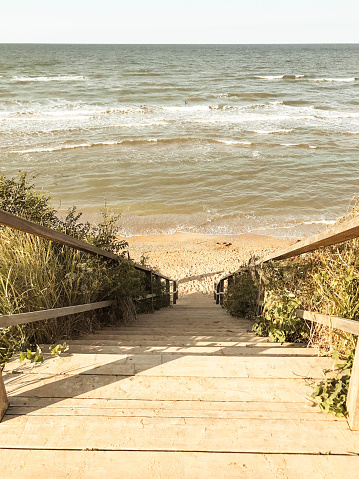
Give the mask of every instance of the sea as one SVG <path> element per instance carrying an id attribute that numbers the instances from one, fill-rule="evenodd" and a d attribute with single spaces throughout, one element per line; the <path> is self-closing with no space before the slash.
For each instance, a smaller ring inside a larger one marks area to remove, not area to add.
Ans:
<path id="1" fill-rule="evenodd" d="M 53 206 L 61 213 L 76 204 L 86 218 L 97 218 L 104 206 L 110 211 L 121 214 L 119 231 L 125 236 L 181 232 L 211 234 L 235 234 L 250 233 L 276 236 L 299 237 L 312 235 L 333 223 L 350 209 L 359 191 L 359 44 L 287 45 L 132 45 L 0 44 L 0 173 L 8 177 L 16 176 L 19 171 L 26 172 L 38 188 L 51 194 Z"/>

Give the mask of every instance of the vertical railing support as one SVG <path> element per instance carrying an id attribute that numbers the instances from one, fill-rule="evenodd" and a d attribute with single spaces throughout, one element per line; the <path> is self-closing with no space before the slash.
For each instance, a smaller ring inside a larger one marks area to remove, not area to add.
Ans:
<path id="1" fill-rule="evenodd" d="M 166 294 L 167 304 L 169 307 L 171 304 L 171 299 L 170 286 L 170 282 L 167 278 L 165 281 L 165 290 Z"/>
<path id="2" fill-rule="evenodd" d="M 153 274 L 151 270 L 150 275 L 150 294 L 152 295 L 151 300 L 152 313 L 154 313 L 155 310 L 154 305 L 154 298 L 153 293 L 154 295 L 153 280 Z"/>
<path id="3" fill-rule="evenodd" d="M 222 293 L 224 292 L 224 280 L 221 280 L 219 283 L 219 292 Z M 223 294 L 220 294 L 219 297 L 219 304 L 223 305 Z"/>
<path id="4" fill-rule="evenodd" d="M 348 420 L 349 426 L 351 430 L 359 430 L 359 339 L 358 337 L 355 353 L 351 376 L 348 393 L 347 400 Z"/>
<path id="5" fill-rule="evenodd" d="M 8 401 L 6 392 L 5 387 L 2 376 L 1 369 L 0 370 L 0 422 L 3 417 L 8 407 Z"/>
<path id="6" fill-rule="evenodd" d="M 220 302 L 220 294 L 219 296 L 220 290 L 220 283 L 219 281 L 216 285 L 215 290 L 215 298 L 216 304 L 219 304 Z"/>
<path id="7" fill-rule="evenodd" d="M 175 281 L 173 281 L 173 304 L 176 304 L 177 299 L 178 299 L 177 282 Z"/>

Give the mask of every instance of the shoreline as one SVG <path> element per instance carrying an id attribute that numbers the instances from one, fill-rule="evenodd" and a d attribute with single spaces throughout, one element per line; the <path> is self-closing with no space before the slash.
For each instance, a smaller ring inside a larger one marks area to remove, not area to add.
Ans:
<path id="1" fill-rule="evenodd" d="M 204 294 L 212 294 L 214 282 L 227 273 L 235 271 L 252 256 L 262 256 L 285 247 L 296 242 L 299 238 L 282 238 L 246 233 L 238 235 L 210 235 L 194 233 L 177 233 L 163 235 L 134 236 L 130 237 L 118 236 L 118 238 L 127 241 L 130 258 L 139 263 L 144 260 L 147 265 L 153 267 L 163 274 L 177 280 L 179 284 L 180 297 L 188 294 L 200 292 Z"/>

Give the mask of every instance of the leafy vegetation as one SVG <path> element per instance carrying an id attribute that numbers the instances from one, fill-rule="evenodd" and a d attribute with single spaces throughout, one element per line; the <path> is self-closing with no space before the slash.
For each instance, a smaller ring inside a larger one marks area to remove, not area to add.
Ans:
<path id="1" fill-rule="evenodd" d="M 256 313 L 256 303 L 258 296 L 258 288 L 256 280 L 252 271 L 248 268 L 243 268 L 240 274 L 234 276 L 232 284 L 229 285 L 224 298 L 224 306 L 231 315 L 239 317 L 254 317 Z"/>
<path id="2" fill-rule="evenodd" d="M 152 288 L 147 274 L 135 269 L 132 263 L 123 259 L 127 242 L 117 240 L 117 216 L 110 215 L 105 208 L 102 212 L 102 221 L 97 225 L 81 221 L 82 215 L 73 207 L 62 220 L 50 205 L 51 199 L 48 195 L 37 192 L 33 184 L 29 184 L 25 174 L 21 174 L 16 178 L 7 179 L 0 175 L 0 208 L 24 218 L 58 230 L 118 255 L 119 261 L 107 260 L 31 235 L 5 227 L 0 227 L 0 315 L 5 315 L 101 301 L 110 299 L 115 301 L 112 310 L 83 313 L 62 318 L 0 329 L 0 365 L 4 365 L 15 351 L 29 350 L 31 354 L 40 354 L 37 345 L 43 343 L 52 343 L 61 338 L 67 339 L 84 332 L 91 332 L 105 324 L 121 321 L 135 317 L 137 310 L 151 310 L 168 304 L 168 296 L 136 302 L 134 298 L 145 298 Z M 152 287 L 154 293 L 163 293 L 164 289 L 160 279 L 154 279 Z"/>
<path id="3" fill-rule="evenodd" d="M 252 328 L 253 332 L 260 336 L 268 336 L 271 342 L 301 342 L 309 337 L 309 328 L 305 321 L 296 317 L 295 311 L 299 308 L 300 304 L 294 295 L 286 291 L 279 295 L 270 291 L 265 294 L 263 317 L 258 318 Z"/>
<path id="4" fill-rule="evenodd" d="M 348 349 L 345 355 L 346 357 L 345 362 L 337 365 L 337 372 L 336 377 L 327 379 L 316 386 L 312 394 L 315 401 L 324 412 L 331 413 L 338 417 L 346 417 L 348 414 L 346 404 L 354 357 L 355 349 Z M 338 360 L 339 354 L 336 350 L 331 357 Z"/>
<path id="5" fill-rule="evenodd" d="M 344 362 L 337 367 L 337 376 L 326 379 L 313 391 L 313 396 L 324 411 L 343 416 L 347 414 L 345 405 L 353 360 L 354 350 L 357 338 L 351 334 L 336 330 L 317 324 L 307 322 L 296 317 L 295 309 L 304 309 L 354 320 L 359 320 L 359 239 L 353 239 L 337 245 L 328 247 L 293 258 L 264 264 L 261 274 L 261 279 L 265 287 L 263 313 L 262 317 L 257 317 L 252 330 L 258 335 L 268 337 L 271 342 L 305 342 L 319 346 L 323 353 L 332 353 Z M 248 282 L 244 287 L 238 281 L 229 289 L 225 296 L 224 305 L 230 313 L 239 316 L 244 316 L 241 306 L 246 296 L 252 297 L 259 286 L 258 277 L 253 273 L 254 284 L 250 287 Z M 338 222 L 358 215 L 358 202 L 356 202 L 350 214 Z M 251 266 L 251 261 L 243 267 L 244 272 Z"/>

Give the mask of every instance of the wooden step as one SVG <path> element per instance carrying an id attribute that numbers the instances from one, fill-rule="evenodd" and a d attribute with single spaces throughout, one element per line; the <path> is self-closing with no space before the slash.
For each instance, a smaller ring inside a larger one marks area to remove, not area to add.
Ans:
<path id="1" fill-rule="evenodd" d="M 81 374 L 74 373 L 65 375 L 25 374 L 5 373 L 4 378 L 10 400 L 12 396 L 46 397 L 63 398 L 73 397 L 90 398 L 106 398 L 160 400 L 237 401 L 251 401 L 298 402 L 305 398 L 310 400 L 312 389 L 309 383 L 300 378 L 287 379 L 269 378 L 229 378 L 165 376 L 149 376 L 143 375 L 127 376 Z"/>
<path id="2" fill-rule="evenodd" d="M 137 400 L 73 398 L 66 398 L 57 403 L 53 398 L 19 397 L 11 397 L 8 414 L 12 416 L 19 415 L 58 416 L 89 416 L 94 415 L 111 417 L 115 416 L 124 417 L 183 417 L 222 418 L 227 419 L 234 418 L 239 419 L 243 418 L 272 419 L 300 419 L 322 421 L 336 421 L 341 420 L 332 415 L 324 414 L 310 402 L 305 400 L 296 403 L 254 402 L 193 401 L 179 400 L 173 401 Z"/>
<path id="3" fill-rule="evenodd" d="M 4 479 L 32 479 L 45 476 L 54 479 L 71 478 L 76 479 L 98 479 L 104 477 L 124 479 L 165 479 L 172 478 L 195 479 L 217 479 L 221 477 L 227 479 L 278 479 L 339 479 L 345 470 L 345 479 L 358 479 L 358 460 L 355 456 L 321 455 L 303 454 L 299 455 L 277 454 L 212 453 L 198 452 L 117 451 L 97 451 L 87 449 L 83 451 L 67 450 L 39 450 L 33 449 L 20 451 L 8 449 L 0 450 L 0 462 Z"/>
<path id="4" fill-rule="evenodd" d="M 44 363 L 37 365 L 20 363 L 17 359 L 6 366 L 5 374 L 12 371 L 20 372 L 24 374 L 59 375 L 70 374 L 131 376 L 135 375 L 175 377 L 246 378 L 299 378 L 297 377 L 321 379 L 323 375 L 322 370 L 331 368 L 334 364 L 333 359 L 322 357 L 255 357 L 209 356 L 201 355 L 196 357 L 195 362 L 192 355 L 183 355 L 178 357 L 170 356 L 138 354 L 82 354 L 78 353 L 56 358 L 46 355 Z"/>
<path id="5" fill-rule="evenodd" d="M 336 454 L 359 454 L 359 433 L 348 430 L 346 422 L 336 421 L 316 422 L 315 433 L 308 427 L 308 421 L 295 419 L 243 419 L 137 417 L 111 417 L 91 415 L 91 422 L 87 416 L 49 416 L 45 422 L 43 416 L 12 416 L 8 414 L 1 425 L 0 448 L 69 449 L 131 450 L 207 452 L 233 452 L 252 453 L 325 454 L 329 452 Z"/>
<path id="6" fill-rule="evenodd" d="M 77 344 L 99 346 L 121 346 L 126 347 L 141 346 L 145 347 L 149 346 L 168 347 L 217 347 L 230 348 L 235 347 L 242 348 L 242 347 L 267 349 L 272 348 L 280 349 L 291 348 L 301 350 L 308 349 L 318 351 L 314 348 L 306 348 L 302 343 L 272 343 L 267 341 L 267 338 L 259 338 L 258 341 L 252 338 L 251 341 L 242 341 L 231 338 L 214 337 L 216 338 L 203 337 L 206 339 L 199 339 L 183 336 L 166 337 L 165 339 L 155 339 L 156 337 L 149 339 L 147 336 L 142 339 L 137 337 L 135 339 L 126 337 L 128 338 L 122 340 L 114 339 L 95 339 L 96 336 L 87 336 L 94 339 L 82 339 L 66 341 L 70 347 Z M 46 346 L 42 346 L 46 350 Z"/>
<path id="7" fill-rule="evenodd" d="M 89 345 L 87 341 L 78 341 L 70 344 L 70 353 L 75 354 L 151 354 L 174 355 L 178 356 L 183 355 L 209 355 L 222 356 L 222 355 L 239 357 L 244 356 L 267 356 L 306 357 L 308 356 L 315 357 L 319 356 L 318 350 L 314 348 L 286 347 L 281 346 L 273 347 L 246 344 L 238 347 L 234 346 L 227 347 L 219 346 L 178 346 L 125 346 L 107 345 L 107 341 L 102 341 L 103 345 Z"/>

